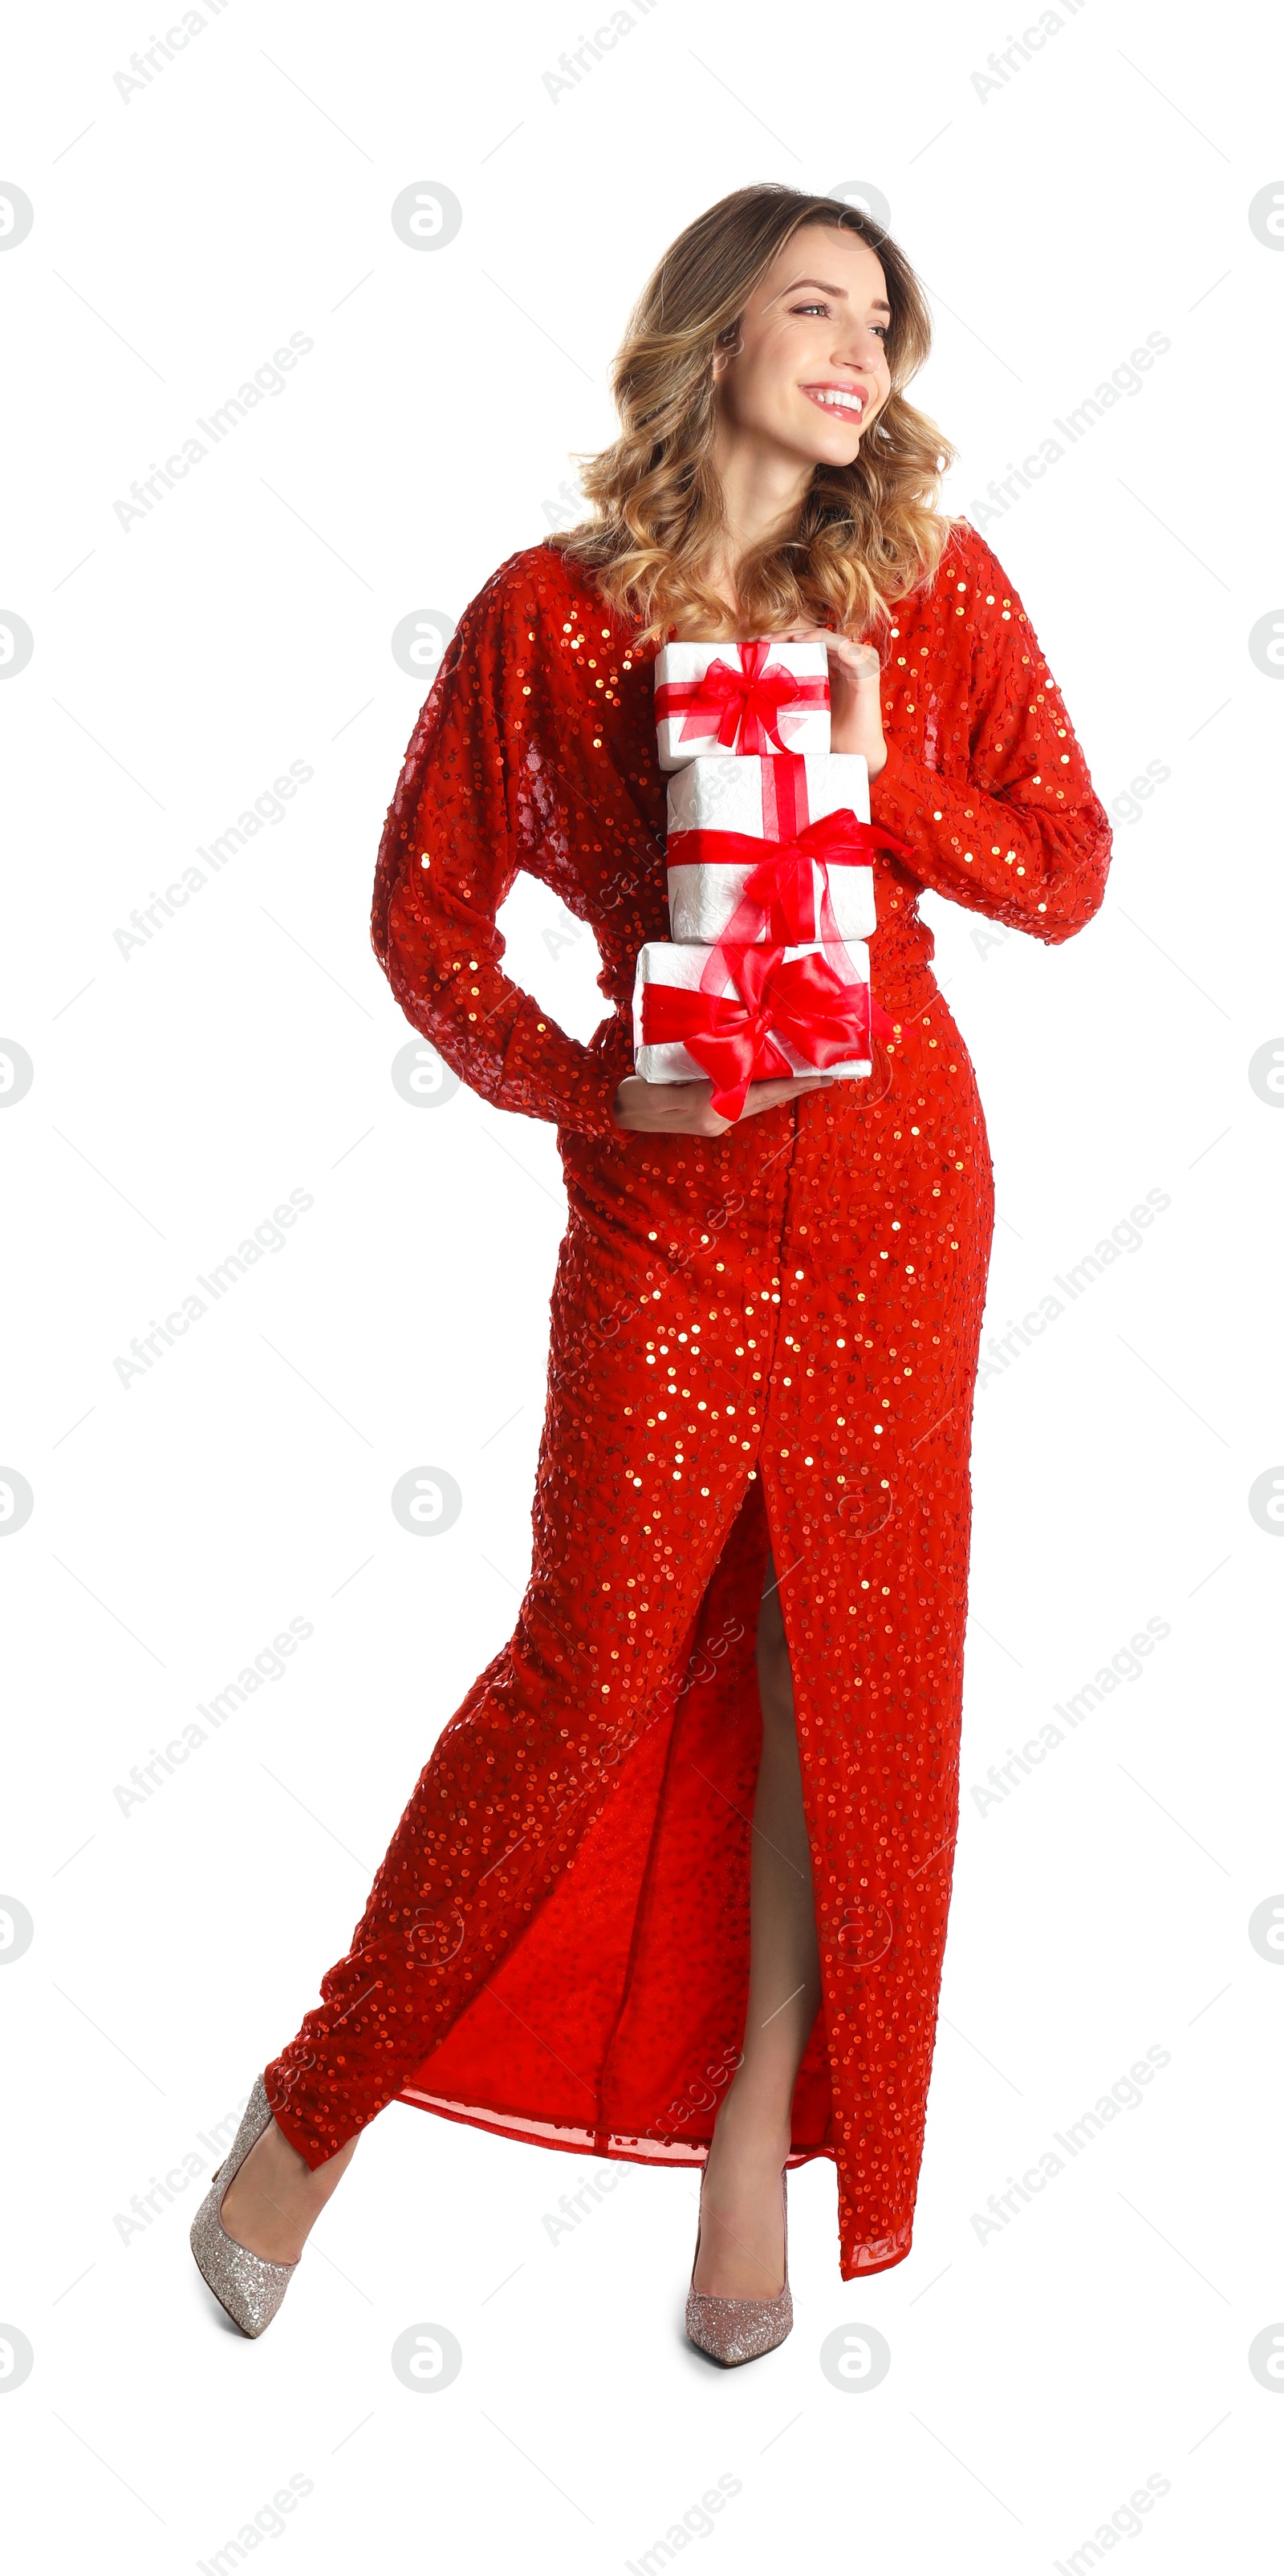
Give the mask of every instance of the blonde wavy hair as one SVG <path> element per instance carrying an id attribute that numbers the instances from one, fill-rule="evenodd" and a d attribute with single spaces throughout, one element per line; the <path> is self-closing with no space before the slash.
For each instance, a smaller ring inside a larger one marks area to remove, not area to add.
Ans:
<path id="1" fill-rule="evenodd" d="M 924 293 L 905 255 L 875 220 L 844 202 L 767 182 L 735 191 L 694 220 L 666 251 L 635 307 L 611 375 L 622 431 L 611 447 L 578 463 L 592 518 L 547 540 L 591 572 L 611 609 L 639 626 L 639 641 L 678 635 L 713 637 L 772 633 L 804 620 L 855 636 L 885 629 L 892 604 L 935 574 L 953 523 L 939 506 L 940 480 L 955 453 L 932 422 L 906 400 L 904 390 L 929 354 L 932 322 Z M 708 584 L 709 567 L 726 518 L 715 458 L 714 352 L 733 349 L 748 298 L 796 230 L 810 222 L 854 232 L 881 261 L 891 313 L 886 344 L 892 390 L 849 467 L 817 466 L 792 528 L 752 549 L 737 566 L 738 618 Z"/>

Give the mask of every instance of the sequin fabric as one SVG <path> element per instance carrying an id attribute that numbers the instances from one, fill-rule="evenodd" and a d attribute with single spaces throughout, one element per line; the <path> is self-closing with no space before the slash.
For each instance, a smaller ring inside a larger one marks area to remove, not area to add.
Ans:
<path id="1" fill-rule="evenodd" d="M 552 1300 L 547 1410 L 533 1505 L 533 1569 L 513 1635 L 444 1726 L 393 1838 L 349 1950 L 264 2080 L 279 2124 L 315 2167 L 397 2096 L 446 2116 L 605 2159 L 700 2163 L 741 2042 L 747 1988 L 749 1823 L 761 1738 L 753 1646 L 766 1554 L 773 1549 L 792 1664 L 824 1994 L 794 2099 L 792 2162 L 826 2154 L 837 2164 L 842 2277 L 896 2264 L 910 2249 L 956 1834 L 973 1393 L 993 1220 L 991 1155 L 971 1060 L 932 975 L 933 939 L 916 906 L 924 886 L 1051 944 L 1081 929 L 1103 900 L 1109 826 L 1021 602 L 985 543 L 962 525 L 931 584 L 901 606 L 883 653 L 887 764 L 872 788 L 872 814 L 911 844 L 913 860 L 878 859 L 871 985 L 896 1025 L 867 1079 L 816 1092 L 711 1139 L 623 1134 L 610 1106 L 631 1058 L 629 1003 L 638 947 L 666 936 L 665 785 L 655 753 L 652 664 L 557 550 L 537 545 L 504 565 L 463 615 L 411 743 L 378 856 L 373 941 L 406 1017 L 486 1101 L 557 1123 L 569 1208 Z M 576 1043 L 504 975 L 495 912 L 520 868 L 535 874 L 596 932 L 608 1012 L 591 1044 Z"/>

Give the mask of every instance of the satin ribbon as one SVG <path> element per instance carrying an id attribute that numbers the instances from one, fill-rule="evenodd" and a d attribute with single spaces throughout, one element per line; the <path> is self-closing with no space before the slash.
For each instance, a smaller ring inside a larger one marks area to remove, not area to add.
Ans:
<path id="1" fill-rule="evenodd" d="M 806 1063 L 820 1070 L 868 1055 L 874 1013 L 890 1027 L 864 983 L 846 983 L 815 953 L 785 963 L 780 946 L 746 948 L 732 969 L 736 991 L 724 994 L 648 983 L 641 996 L 642 1044 L 681 1043 L 714 1084 L 712 1104 L 718 1114 L 734 1122 L 740 1117 L 750 1081 L 793 1076 L 794 1069 L 773 1039 L 772 1030 L 789 1041 Z"/>
<path id="2" fill-rule="evenodd" d="M 715 658 L 699 681 L 663 683 L 655 692 L 656 722 L 682 713 L 684 719 L 678 739 L 715 737 L 722 748 L 751 756 L 766 754 L 769 741 L 781 751 L 788 749 L 779 727 L 797 709 L 829 706 L 829 680 L 817 677 L 803 678 L 767 658 L 771 646 L 765 639 L 738 644 L 740 668 Z M 707 720 L 716 715 L 716 727 Z"/>
<path id="3" fill-rule="evenodd" d="M 717 944 L 717 950 L 754 943 L 765 926 L 768 942 L 791 946 L 815 939 L 840 945 L 843 937 L 834 911 L 829 874 L 831 866 L 868 865 L 877 851 L 912 856 L 909 845 L 883 828 L 860 821 L 850 807 L 832 812 L 805 826 L 792 840 L 775 842 L 732 831 L 701 829 L 670 834 L 667 852 L 668 864 L 748 864 L 750 869 L 737 906 Z M 820 903 L 814 903 L 814 868 L 821 876 Z"/>

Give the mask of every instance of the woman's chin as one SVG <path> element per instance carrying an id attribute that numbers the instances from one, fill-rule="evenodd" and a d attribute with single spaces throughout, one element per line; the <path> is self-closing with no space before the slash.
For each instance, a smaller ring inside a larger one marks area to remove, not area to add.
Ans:
<path id="1" fill-rule="evenodd" d="M 814 427 L 810 423 L 804 424 L 796 442 L 798 449 L 812 464 L 834 468 L 845 468 L 854 463 L 859 451 L 861 431 L 858 424 L 833 423 L 819 417 Z"/>

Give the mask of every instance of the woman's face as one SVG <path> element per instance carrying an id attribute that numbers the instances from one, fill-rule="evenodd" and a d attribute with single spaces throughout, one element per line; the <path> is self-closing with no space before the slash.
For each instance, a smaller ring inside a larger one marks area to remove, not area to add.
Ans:
<path id="1" fill-rule="evenodd" d="M 749 299 L 741 322 L 737 350 L 715 355 L 716 405 L 721 430 L 754 439 L 811 464 L 849 465 L 856 456 L 862 435 L 891 392 L 885 344 L 891 317 L 883 268 L 871 248 L 852 231 L 810 223 L 797 230 Z"/>

